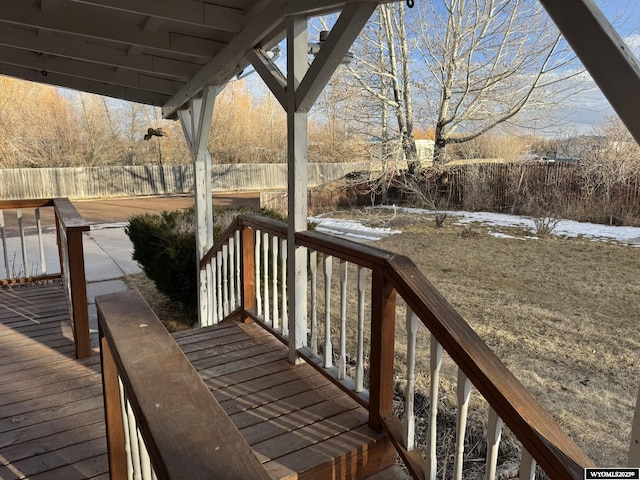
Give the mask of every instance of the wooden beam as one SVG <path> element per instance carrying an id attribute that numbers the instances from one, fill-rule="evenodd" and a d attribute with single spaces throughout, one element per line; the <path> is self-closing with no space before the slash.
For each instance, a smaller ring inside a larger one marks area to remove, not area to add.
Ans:
<path id="1" fill-rule="evenodd" d="M 44 43 L 37 33 L 24 28 L 0 25 L 0 45 L 10 46 L 15 48 L 38 52 L 96 64 L 122 68 L 145 73 L 154 74 L 182 81 L 186 81 L 201 68 L 202 64 L 143 54 L 132 55 L 124 48 L 87 42 L 86 39 L 79 39 L 57 35 L 50 33 Z"/>
<path id="2" fill-rule="evenodd" d="M 640 144 L 640 70 L 640 65 L 634 55 L 599 9 L 593 0 L 540 0 L 540 1 L 591 75 L 594 80 L 635 139 Z"/>
<path id="3" fill-rule="evenodd" d="M 243 12 L 239 9 L 208 3 L 196 0 L 182 0 L 178 3 L 173 0 L 138 0 L 134 2 L 127 0 L 72 0 L 76 3 L 80 3 L 137 14 L 147 15 L 167 20 L 205 27 L 223 31 L 236 33 L 240 31 L 243 19 Z"/>
<path id="4" fill-rule="evenodd" d="M 309 111 L 337 68 L 342 62 L 348 51 L 375 9 L 377 5 L 369 3 L 364 3 L 346 6 L 315 58 L 296 93 L 296 111 Z"/>
<path id="5" fill-rule="evenodd" d="M 18 0 L 3 0 L 3 9 L 2 20 L 8 23 L 84 37 L 98 39 L 130 45 L 135 45 L 156 50 L 190 55 L 210 57 L 222 44 L 218 42 L 204 38 L 189 37 L 164 30 L 156 32 L 144 32 L 136 24 L 124 22 L 105 11 L 99 22 L 96 21 L 95 14 L 82 5 L 70 3 L 65 4 L 63 15 L 60 10 L 52 14 L 41 11 L 35 3 Z"/>
<path id="6" fill-rule="evenodd" d="M 286 110 L 287 106 L 286 94 L 287 80 L 275 63 L 269 58 L 264 50 L 257 48 L 247 52 L 247 57 L 257 72 L 284 109 Z"/>
<path id="7" fill-rule="evenodd" d="M 308 142 L 308 113 L 296 111 L 296 91 L 307 71 L 308 30 L 306 17 L 289 17 L 287 21 L 287 109 L 288 189 L 287 280 L 290 362 L 296 362 L 296 350 L 307 345 L 306 331 L 307 325 L 307 249 L 296 245 L 296 232 L 307 230 L 307 196 L 308 162 L 307 154 Z"/>

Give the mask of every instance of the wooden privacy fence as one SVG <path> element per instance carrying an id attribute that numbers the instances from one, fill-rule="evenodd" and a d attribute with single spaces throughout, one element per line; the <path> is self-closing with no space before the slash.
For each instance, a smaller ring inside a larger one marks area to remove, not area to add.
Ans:
<path id="1" fill-rule="evenodd" d="M 90 356 L 90 348 L 84 256 L 82 234 L 90 228 L 68 199 L 64 198 L 49 199 L 0 201 L 0 232 L 3 256 L 0 260 L 0 285 L 9 285 L 43 281 L 61 278 L 65 288 L 73 330 L 77 358 Z M 43 233 L 43 219 L 49 219 L 48 226 L 55 229 L 55 235 Z M 15 227 L 11 227 L 8 221 L 12 215 L 17 219 Z M 47 259 L 47 253 L 55 251 L 55 257 Z M 27 235 L 29 229 L 35 229 L 35 235 Z M 54 242 L 58 246 L 53 248 Z M 10 236 L 15 233 L 19 236 Z"/>
<path id="2" fill-rule="evenodd" d="M 488 403 L 486 478 L 494 478 L 503 423 L 510 428 L 522 445 L 520 479 L 534 477 L 536 463 L 553 479 L 583 479 L 583 468 L 593 466 L 590 461 L 408 258 L 315 232 L 296 233 L 296 245 L 308 252 L 307 319 L 292 319 L 287 316 L 286 263 L 286 224 L 258 217 L 242 215 L 238 217 L 200 263 L 200 268 L 209 270 L 213 279 L 209 302 L 212 309 L 211 322 L 216 323 L 237 312 L 258 322 L 285 343 L 289 341 L 289 332 L 296 321 L 302 321 L 306 337 L 296 353 L 328 377 L 369 410 L 369 426 L 388 433 L 415 479 L 435 478 L 437 468 L 437 427 L 439 383 L 443 354 L 447 353 L 457 367 L 457 424 L 454 479 L 462 479 L 465 429 L 472 385 Z M 416 449 L 415 380 L 418 376 L 431 378 L 427 452 L 425 457 Z M 393 411 L 394 375 L 404 378 L 404 415 Z M 423 364 L 415 352 L 430 351 L 429 361 Z M 354 286 L 347 283 L 355 275 Z"/>
<path id="3" fill-rule="evenodd" d="M 121 166 L 54 168 L 0 169 L 0 200 L 41 198 L 53 196 L 81 199 L 127 196 L 182 194 L 193 193 L 194 185 L 193 165 L 147 165 L 145 166 Z M 213 191 L 221 191 L 287 189 L 287 164 L 214 164 L 212 167 Z M 309 164 L 308 186 L 314 186 L 333 181 L 353 171 L 370 169 L 370 162 Z"/>

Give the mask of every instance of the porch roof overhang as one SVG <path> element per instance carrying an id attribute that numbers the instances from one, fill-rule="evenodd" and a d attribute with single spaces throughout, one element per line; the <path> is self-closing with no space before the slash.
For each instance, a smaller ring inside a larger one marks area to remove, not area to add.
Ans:
<path id="1" fill-rule="evenodd" d="M 312 16 L 341 10 L 349 4 L 368 3 L 377 4 L 399 0 L 39 0 L 3 0 L 0 12 L 0 74 L 161 107 L 164 118 L 175 118 L 177 111 L 209 85 L 223 85 L 249 65 L 254 49 L 269 49 L 285 37 L 286 17 L 300 15 Z M 540 0 L 555 21 L 635 138 L 640 141 L 640 69 L 638 63 L 592 0 Z"/>

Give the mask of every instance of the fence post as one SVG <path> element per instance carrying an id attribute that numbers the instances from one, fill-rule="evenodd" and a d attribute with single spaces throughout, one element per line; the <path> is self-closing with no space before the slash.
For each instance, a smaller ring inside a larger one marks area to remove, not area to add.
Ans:
<path id="1" fill-rule="evenodd" d="M 247 321 L 246 311 L 254 309 L 256 305 L 255 288 L 255 231 L 251 228 L 244 228 L 242 231 L 242 254 L 241 258 L 242 264 L 242 314 L 243 320 Z"/>
<path id="2" fill-rule="evenodd" d="M 377 268 L 372 271 L 371 336 L 369 426 L 379 432 L 383 426 L 382 418 L 392 410 L 393 392 L 395 321 L 396 292 L 384 274 L 384 269 Z"/>

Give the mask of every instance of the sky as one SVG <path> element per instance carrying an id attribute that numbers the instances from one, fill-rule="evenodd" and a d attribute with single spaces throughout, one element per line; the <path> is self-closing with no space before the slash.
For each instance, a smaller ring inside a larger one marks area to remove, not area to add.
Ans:
<path id="1" fill-rule="evenodd" d="M 596 0 L 595 2 L 608 20 L 609 20 L 637 58 L 640 58 L 640 3 L 636 0 Z M 591 80 L 591 89 L 571 99 L 575 108 L 566 111 L 568 123 L 572 124 L 572 129 L 579 134 L 588 134 L 593 133 L 594 129 L 602 120 L 604 116 L 609 116 L 615 114 L 610 105 L 597 86 Z"/>

